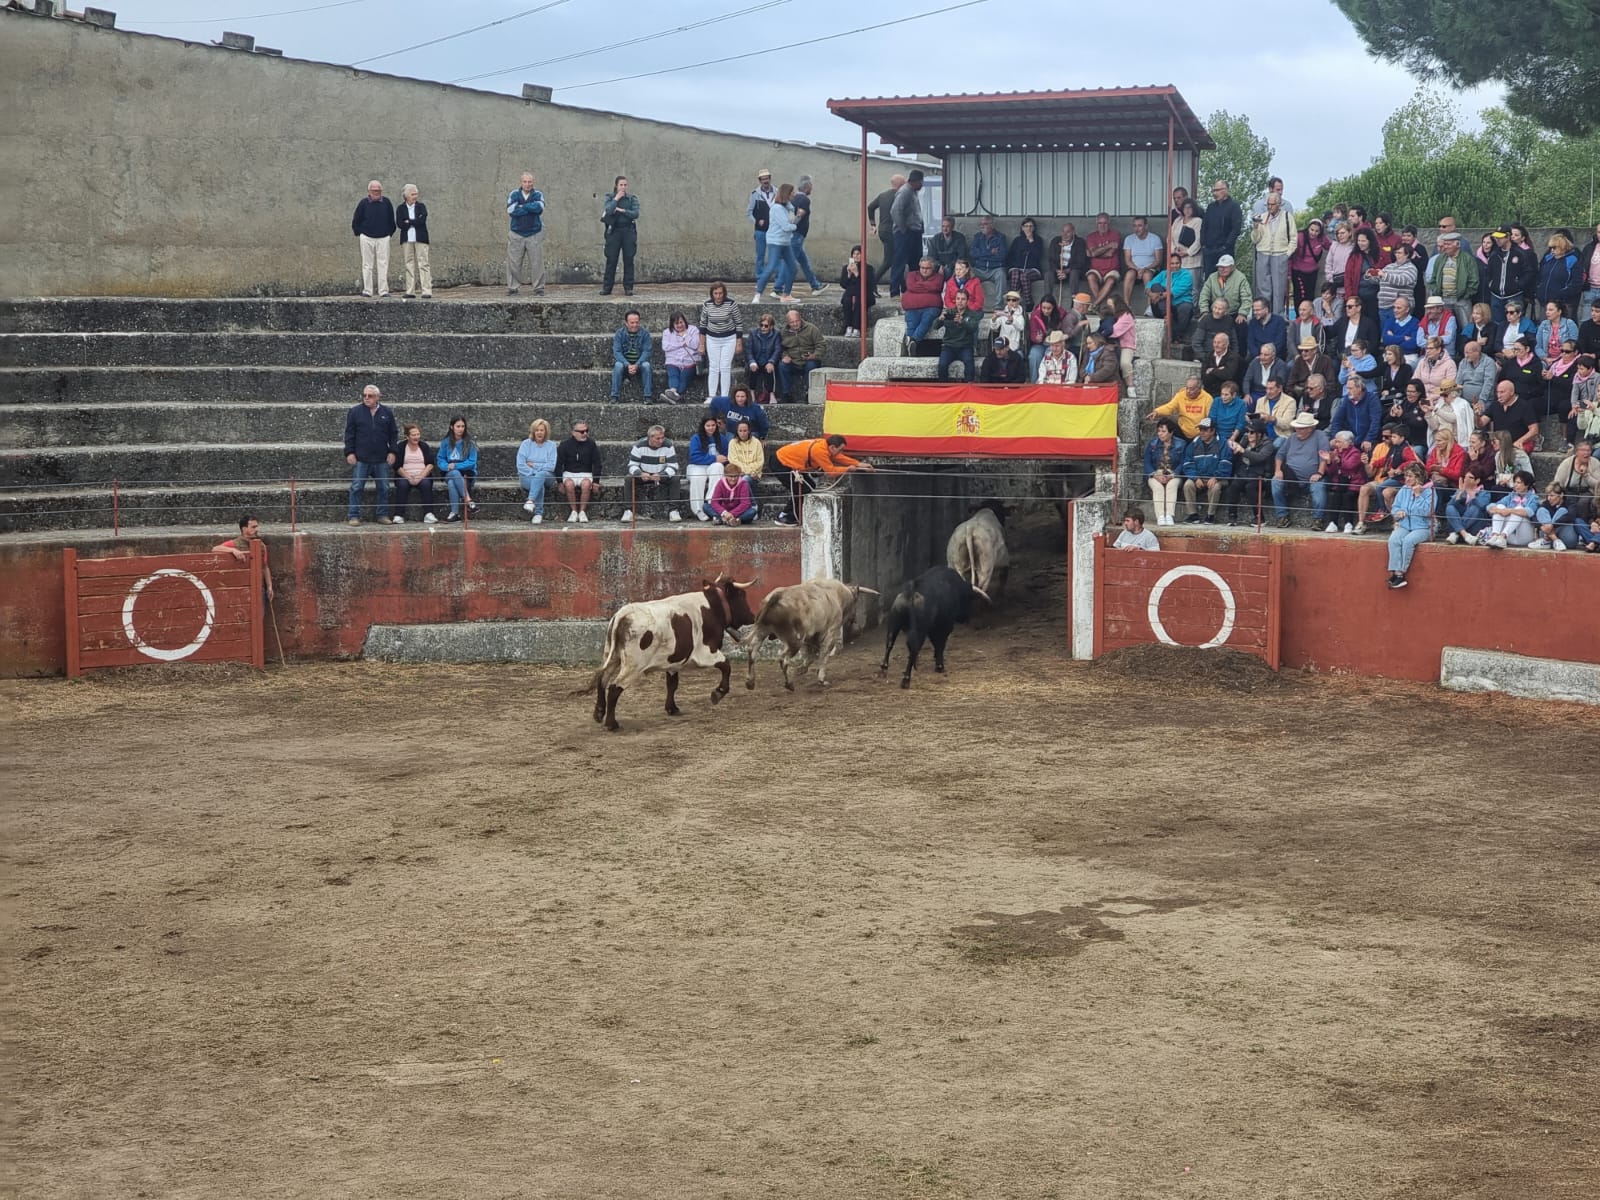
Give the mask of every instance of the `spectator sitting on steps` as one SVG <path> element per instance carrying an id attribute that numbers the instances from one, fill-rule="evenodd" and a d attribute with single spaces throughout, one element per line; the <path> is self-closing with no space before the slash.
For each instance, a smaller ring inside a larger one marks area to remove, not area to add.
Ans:
<path id="1" fill-rule="evenodd" d="M 673 522 L 681 520 L 676 505 L 676 486 L 678 467 L 675 449 L 662 425 L 650 426 L 646 434 L 635 443 L 631 451 L 627 470 L 633 490 L 633 506 L 623 512 L 620 519 L 625 525 L 637 517 L 641 520 L 647 519 L 665 508 L 668 519 Z"/>
<path id="2" fill-rule="evenodd" d="M 601 484 L 601 458 L 598 446 L 590 438 L 589 424 L 586 420 L 580 419 L 573 422 L 569 438 L 558 446 L 556 469 L 561 491 L 571 507 L 567 522 L 588 523 L 587 509 L 591 498 L 599 492 Z"/>
<path id="3" fill-rule="evenodd" d="M 468 515 L 476 515 L 479 507 L 472 497 L 471 490 L 475 480 L 479 449 L 469 433 L 466 418 L 457 415 L 452 420 L 447 434 L 441 441 L 436 454 L 436 465 L 439 472 L 445 479 L 451 508 L 445 519 L 448 523 L 461 520 L 461 507 L 464 503 Z"/>
<path id="4" fill-rule="evenodd" d="M 901 296 L 906 328 L 905 356 L 916 356 L 918 344 L 928 333 L 941 310 L 944 280 L 930 257 L 922 257 L 916 271 L 907 274 Z"/>
<path id="5" fill-rule="evenodd" d="M 996 336 L 993 340 L 991 351 L 985 358 L 978 375 L 978 382 L 986 384 L 1015 384 L 1027 382 L 1027 361 L 1022 355 L 1012 351 L 1008 339 Z M 1112 364 L 1116 365 L 1113 357 Z"/>
<path id="6" fill-rule="evenodd" d="M 980 314 L 969 307 L 969 294 L 965 291 L 956 291 L 953 296 L 954 304 L 935 320 L 934 327 L 944 331 L 936 377 L 942 382 L 949 381 L 951 365 L 958 361 L 963 365 L 963 380 L 969 382 L 975 378 L 974 351 L 980 319 Z"/>
<path id="7" fill-rule="evenodd" d="M 1085 339 L 1085 353 L 1081 374 L 1084 385 L 1118 384 L 1120 376 L 1120 361 L 1116 349 L 1109 344 L 1105 336 L 1096 331 L 1088 333 Z"/>
<path id="8" fill-rule="evenodd" d="M 527 494 L 522 510 L 532 514 L 532 525 L 542 524 L 546 487 L 555 480 L 557 446 L 550 438 L 550 425 L 541 417 L 530 424 L 529 435 L 519 446 L 517 457 L 517 470 L 520 483 Z"/>
<path id="9" fill-rule="evenodd" d="M 723 464 L 723 475 L 713 484 L 707 504 L 712 520 L 720 524 L 730 526 L 753 523 L 757 518 L 758 510 L 752 495 L 750 481 L 744 477 L 741 469 L 735 462 L 729 461 Z"/>
<path id="10" fill-rule="evenodd" d="M 1147 423 L 1157 423 L 1163 417 L 1173 417 L 1184 439 L 1191 439 L 1197 436 L 1201 420 L 1210 417 L 1214 398 L 1202 385 L 1202 377 L 1197 373 L 1191 373 L 1182 389 L 1176 392 L 1169 401 L 1155 408 L 1145 419 Z"/>
<path id="11" fill-rule="evenodd" d="M 613 338 L 613 369 L 610 390 L 610 401 L 619 401 L 623 380 L 637 378 L 641 382 L 644 401 L 648 403 L 653 395 L 651 356 L 652 340 L 650 333 L 643 325 L 641 315 L 637 309 L 629 309 L 625 315 L 624 326 L 616 331 Z"/>
<path id="12" fill-rule="evenodd" d="M 805 321 L 798 309 L 790 309 L 786 315 L 786 323 L 781 335 L 782 353 L 778 364 L 779 400 L 784 403 L 807 403 L 809 396 L 809 379 L 811 372 L 821 366 L 825 340 L 815 325 Z"/>
<path id="13" fill-rule="evenodd" d="M 416 490 L 419 495 L 423 524 L 435 524 L 437 519 L 434 512 L 433 481 L 436 465 L 435 451 L 423 440 L 420 426 L 415 423 L 408 423 L 403 427 L 404 438 L 394 447 L 395 461 L 395 486 L 396 490 L 394 524 L 404 524 L 408 510 L 411 490 Z"/>

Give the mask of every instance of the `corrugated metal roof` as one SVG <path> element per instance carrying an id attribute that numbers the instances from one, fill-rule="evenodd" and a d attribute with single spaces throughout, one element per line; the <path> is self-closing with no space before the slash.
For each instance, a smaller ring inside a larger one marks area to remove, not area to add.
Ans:
<path id="1" fill-rule="evenodd" d="M 1170 127 L 1178 145 L 1200 150 L 1215 148 L 1209 134 L 1174 86 L 1155 86 L 1062 91 L 828 100 L 828 108 L 836 115 L 862 127 L 901 151 L 938 155 L 961 150 L 1048 150 L 1166 148 Z"/>

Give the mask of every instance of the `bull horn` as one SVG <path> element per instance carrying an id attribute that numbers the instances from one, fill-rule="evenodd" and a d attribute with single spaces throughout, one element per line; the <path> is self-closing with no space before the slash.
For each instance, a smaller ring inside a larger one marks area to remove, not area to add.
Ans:
<path id="1" fill-rule="evenodd" d="M 987 602 L 992 604 L 993 602 L 987 593 L 982 589 L 975 585 L 971 585 L 973 591 Z"/>
<path id="2" fill-rule="evenodd" d="M 866 594 L 877 596 L 881 594 L 878 590 L 863 586 L 856 586 L 857 593 Z"/>
<path id="3" fill-rule="evenodd" d="M 730 581 L 731 585 L 742 590 L 746 590 L 754 586 L 759 577 L 752 577 L 749 581 L 743 582 Z"/>
<path id="4" fill-rule="evenodd" d="M 725 577 L 724 573 L 719 572 L 718 576 L 708 585 L 714 587 L 720 585 L 723 581 Z"/>

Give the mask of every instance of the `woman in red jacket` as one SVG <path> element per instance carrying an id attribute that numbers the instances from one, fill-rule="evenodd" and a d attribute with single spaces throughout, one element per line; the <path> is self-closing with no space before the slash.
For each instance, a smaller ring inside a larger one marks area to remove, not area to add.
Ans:
<path id="1" fill-rule="evenodd" d="M 1314 301 L 1317 297 L 1317 278 L 1320 265 L 1332 242 L 1325 236 L 1323 222 L 1314 217 L 1298 235 L 1294 253 L 1290 256 L 1289 266 L 1293 289 L 1293 301 L 1297 308 L 1301 303 Z"/>
<path id="2" fill-rule="evenodd" d="M 1456 442 L 1454 427 L 1449 423 L 1441 423 L 1434 433 L 1434 444 L 1424 465 L 1435 492 L 1436 502 L 1440 506 L 1448 504 L 1459 484 L 1468 461 L 1466 450 Z"/>

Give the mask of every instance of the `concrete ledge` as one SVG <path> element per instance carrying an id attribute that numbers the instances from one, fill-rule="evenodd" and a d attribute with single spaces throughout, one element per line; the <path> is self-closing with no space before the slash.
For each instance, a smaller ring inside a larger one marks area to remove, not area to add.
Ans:
<path id="1" fill-rule="evenodd" d="M 938 359 L 930 357 L 911 358 L 884 356 L 875 356 L 861 361 L 857 376 L 861 382 L 883 382 L 889 380 L 935 380 L 937 373 Z"/>
<path id="2" fill-rule="evenodd" d="M 1452 690 L 1470 692 L 1498 692 L 1522 698 L 1565 701 L 1600 706 L 1600 665 L 1532 657 L 1508 653 L 1447 646 L 1441 652 L 1440 686 Z"/>
<path id="3" fill-rule="evenodd" d="M 568 665 L 597 665 L 603 652 L 607 620 L 562 620 L 483 622 L 405 625 L 375 625 L 370 628 L 360 657 L 388 662 L 431 663 L 523 662 Z"/>
<path id="4" fill-rule="evenodd" d="M 809 379 L 808 402 L 811 406 L 825 404 L 827 384 L 831 381 L 856 382 L 858 378 L 858 371 L 854 368 L 835 368 L 823 367 L 811 372 Z"/>

